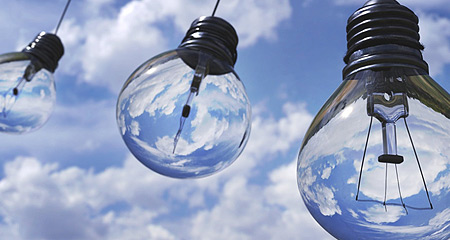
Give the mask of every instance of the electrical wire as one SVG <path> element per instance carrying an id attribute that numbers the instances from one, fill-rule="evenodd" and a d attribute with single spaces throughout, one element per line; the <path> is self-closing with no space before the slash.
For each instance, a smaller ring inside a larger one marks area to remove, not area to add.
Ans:
<path id="1" fill-rule="evenodd" d="M 362 176 L 363 169 L 365 157 L 368 144 L 369 140 L 370 133 L 372 125 L 373 119 L 373 117 L 371 117 L 369 127 L 367 136 L 365 146 L 362 160 L 358 183 L 356 198 L 357 201 L 358 199 L 359 193 L 361 180 Z"/>
<path id="2" fill-rule="evenodd" d="M 212 16 L 214 17 L 215 14 L 217 9 L 220 2 L 220 0 L 217 0 L 216 4 L 213 11 Z"/>
<path id="3" fill-rule="evenodd" d="M 56 35 L 63 20 L 67 10 L 70 4 L 71 0 L 68 0 L 63 11 L 58 23 L 54 34 Z"/>
<path id="4" fill-rule="evenodd" d="M 399 177 L 398 173 L 397 164 L 394 164 L 395 168 L 396 175 L 398 188 L 400 200 L 401 200 L 401 203 L 406 212 L 406 214 L 408 214 L 408 210 L 406 208 L 405 204 L 404 204 L 401 192 L 400 185 Z"/>
<path id="5" fill-rule="evenodd" d="M 430 208 L 433 209 L 433 207 L 430 198 L 426 183 L 424 177 L 422 170 L 417 153 L 413 142 L 412 137 L 410 133 L 409 128 L 407 124 L 406 118 L 404 118 L 404 122 L 407 130 L 410 141 L 413 149 L 418 166 L 422 179 L 426 193 L 428 199 L 429 205 L 430 203 Z"/>

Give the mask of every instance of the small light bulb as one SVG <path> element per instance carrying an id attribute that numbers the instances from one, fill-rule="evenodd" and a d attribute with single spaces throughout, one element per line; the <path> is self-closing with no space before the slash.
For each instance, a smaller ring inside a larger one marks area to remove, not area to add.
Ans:
<path id="1" fill-rule="evenodd" d="M 193 178 L 206 176 L 226 168 L 238 157 L 244 148 L 249 137 L 251 120 L 251 109 L 243 84 L 233 69 L 236 58 L 237 35 L 233 27 L 223 19 L 216 17 L 201 17 L 193 22 L 184 39 L 178 48 L 158 55 L 143 63 L 126 81 L 119 96 L 117 104 L 117 121 L 122 136 L 128 148 L 139 161 L 156 172 L 173 178 Z"/>
<path id="2" fill-rule="evenodd" d="M 53 109 L 56 97 L 53 74 L 64 51 L 63 46 L 59 38 L 55 35 L 42 32 L 21 52 L 7 53 L 0 56 L 0 131 L 8 133 L 24 133 L 35 130 L 43 126 L 48 119 Z"/>
<path id="3" fill-rule="evenodd" d="M 347 29 L 348 51 L 344 60 L 347 64 L 343 71 L 344 81 L 318 113 L 306 134 L 298 157 L 297 176 L 299 190 L 305 204 L 312 215 L 323 228 L 338 239 L 449 239 L 450 209 L 450 180 L 450 164 L 450 95 L 428 75 L 428 65 L 423 61 L 421 51 L 423 47 L 419 42 L 417 15 L 394 0 L 370 0 L 349 18 Z"/>

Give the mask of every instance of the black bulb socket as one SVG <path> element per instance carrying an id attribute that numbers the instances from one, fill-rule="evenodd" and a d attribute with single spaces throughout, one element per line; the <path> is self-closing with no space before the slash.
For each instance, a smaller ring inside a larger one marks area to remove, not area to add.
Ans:
<path id="1" fill-rule="evenodd" d="M 44 32 L 42 32 L 37 35 L 35 39 L 26 46 L 22 51 L 30 56 L 33 62 L 40 67 L 44 68 L 53 73 L 56 69 L 58 65 L 58 62 L 64 53 L 64 48 L 62 43 L 60 39 L 57 35 Z"/>
<path id="2" fill-rule="evenodd" d="M 365 5 L 353 13 L 349 18 L 347 24 L 347 52 L 344 58 L 346 65 L 343 70 L 343 79 L 357 72 L 369 69 L 374 70 L 383 70 L 395 67 L 402 67 L 419 69 L 429 73 L 428 64 L 423 60 L 422 51 L 424 48 L 420 41 L 418 18 L 413 11 L 394 0 L 370 0 L 365 3 Z"/>
<path id="3" fill-rule="evenodd" d="M 218 75 L 223 74 L 231 71 L 230 67 L 223 66 L 224 62 L 232 68 L 236 62 L 237 58 L 237 51 L 238 37 L 236 32 L 232 25 L 223 19 L 218 17 L 210 16 L 202 16 L 193 21 L 184 38 L 178 47 L 179 54 L 185 63 L 194 69 L 198 63 L 199 54 L 192 54 L 182 51 L 184 49 L 194 50 L 206 53 L 221 61 L 213 61 L 209 62 L 209 73 L 207 74 Z"/>

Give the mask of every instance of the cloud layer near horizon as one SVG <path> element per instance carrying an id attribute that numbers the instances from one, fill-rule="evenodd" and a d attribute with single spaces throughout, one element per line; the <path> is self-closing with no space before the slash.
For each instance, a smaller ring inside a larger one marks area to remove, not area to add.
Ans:
<path id="1" fill-rule="evenodd" d="M 279 118 L 255 116 L 254 132 L 244 153 L 229 169 L 205 179 L 191 180 L 179 180 L 167 178 L 153 173 L 129 155 L 121 166 L 108 167 L 99 172 L 78 167 L 69 167 L 61 168 L 57 163 L 43 163 L 38 158 L 19 156 L 4 165 L 4 177 L 0 182 L 0 193 L 3 197 L 0 201 L 0 213 L 3 218 L 0 224 L 0 237 L 12 239 L 145 239 L 180 239 L 186 237 L 194 239 L 254 239 L 256 235 L 266 239 L 295 238 L 300 232 L 303 238 L 318 236 L 308 229 L 319 229 L 306 210 L 296 189 L 294 154 L 293 161 L 283 163 L 276 168 L 265 172 L 258 172 L 262 165 L 275 161 L 275 156 L 294 153 L 288 151 L 298 145 L 312 117 L 305 109 L 305 104 L 288 103 L 284 105 L 285 117 Z M 268 184 L 262 185 L 251 180 L 267 174 Z M 175 223 L 169 219 L 182 208 L 184 213 Z M 279 144 L 274 144 L 270 141 L 258 141 L 262 138 L 276 140 Z M 206 199 L 217 199 L 215 204 Z M 323 231 L 321 238 L 329 237 Z M 261 161 L 262 156 L 267 156 L 265 160 Z"/>

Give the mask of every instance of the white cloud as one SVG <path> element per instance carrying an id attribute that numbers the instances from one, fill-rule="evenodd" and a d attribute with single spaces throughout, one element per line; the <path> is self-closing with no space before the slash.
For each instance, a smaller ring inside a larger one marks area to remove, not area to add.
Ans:
<path id="1" fill-rule="evenodd" d="M 91 153 L 104 147 L 109 146 L 108 151 L 122 149 L 126 149 L 121 139 L 115 118 L 115 103 L 112 101 L 100 101 L 96 102 L 88 101 L 79 105 L 71 106 L 65 106 L 57 103 L 55 110 L 47 123 L 38 131 L 22 135 L 3 135 L 1 141 L 4 148 L 0 149 L 1 154 L 5 154 L 11 152 L 19 152 L 22 154 L 30 152 L 38 156 L 45 156 L 52 160 L 51 156 L 66 153 L 65 159 L 69 158 L 72 153 Z"/>
<path id="2" fill-rule="evenodd" d="M 380 205 L 376 205 L 376 206 L 371 207 L 365 211 L 361 210 L 360 212 L 364 215 L 365 220 L 368 222 L 379 224 L 387 223 L 391 223 L 395 222 L 403 216 L 407 214 L 404 208 L 400 206 L 389 206 L 389 210 L 385 210 L 385 206 Z"/>
<path id="3" fill-rule="evenodd" d="M 311 121 L 313 116 L 306 111 L 306 106 L 303 102 L 299 104 L 287 103 L 282 108 L 287 117 L 277 120 L 273 118 L 255 117 L 252 124 L 252 129 L 256 129 L 252 132 L 252 142 L 248 144 L 247 148 L 249 148 L 256 153 L 258 158 L 261 158 L 262 156 L 288 150 L 291 146 L 291 144 L 296 143 L 300 148 L 300 140 L 305 132 Z M 257 129 L 264 129 L 264 131 L 258 131 Z M 260 110 L 256 109 L 256 113 Z"/>
<path id="4" fill-rule="evenodd" d="M 284 106 L 286 116 L 279 119 L 261 119 L 257 115 L 260 125 L 255 130 L 257 136 L 286 142 L 277 147 L 267 147 L 273 145 L 270 141 L 264 145 L 258 143 L 237 160 L 235 169 L 231 169 L 204 179 L 180 181 L 161 176 L 150 171 L 131 156 L 120 166 L 110 167 L 98 172 L 77 167 L 62 168 L 56 163 L 43 163 L 35 158 L 18 157 L 4 165 L 4 176 L 0 181 L 0 214 L 2 218 L 0 225 L 0 237 L 12 239 L 177 239 L 184 237 L 195 239 L 253 239 L 257 237 L 268 239 L 291 238 L 301 239 L 320 238 L 332 238 L 314 222 L 304 206 L 297 190 L 295 178 L 295 161 L 270 171 L 267 176 L 268 186 L 256 184 L 251 181 L 253 171 L 259 166 L 266 164 L 272 159 L 258 160 L 269 154 L 278 155 L 286 153 L 291 147 L 297 145 L 312 116 L 300 104 L 289 103 Z M 174 218 L 181 205 L 188 215 Z M 282 129 L 289 126 L 296 134 Z M 219 199 L 205 203 L 207 198 Z M 251 138 L 250 144 L 258 138 Z M 288 123 L 297 123 L 293 127 Z"/>
<path id="5" fill-rule="evenodd" d="M 140 132 L 140 130 L 139 123 L 136 121 L 131 121 L 130 127 L 131 129 L 131 134 L 134 136 L 139 136 Z"/>
<path id="6" fill-rule="evenodd" d="M 302 169 L 303 174 L 301 175 L 302 181 L 301 190 L 304 198 L 309 202 L 313 202 L 318 205 L 320 213 L 325 216 L 332 216 L 336 214 L 342 215 L 342 211 L 339 206 L 334 194 L 335 190 L 324 185 L 320 183 L 316 183 L 316 176 L 312 175 L 312 171 L 311 167 L 306 169 Z"/>
<path id="7" fill-rule="evenodd" d="M 425 47 L 424 53 L 424 60 L 429 64 L 430 70 L 430 75 L 437 75 L 442 74 L 445 66 L 446 65 L 450 64 L 450 18 L 440 17 L 436 15 L 420 13 L 419 16 L 420 21 L 419 22 L 420 29 L 421 41 Z"/>
<path id="8" fill-rule="evenodd" d="M 407 225 L 399 228 L 398 226 L 388 226 L 381 224 L 375 222 L 374 224 L 363 224 L 366 226 L 377 230 L 382 234 L 390 234 L 395 233 L 396 238 L 403 239 L 418 239 L 416 238 L 425 239 L 448 239 L 448 231 L 445 231 L 446 227 L 445 226 L 446 222 L 448 227 L 448 221 L 450 212 L 447 208 L 443 211 L 438 213 L 434 217 L 429 220 L 428 225 L 420 226 L 415 226 Z M 391 213 L 388 215 L 392 216 L 397 213 Z M 380 218 L 378 218 L 379 221 L 386 222 Z M 428 235 L 430 232 L 435 232 L 431 235 Z M 373 216 L 369 216 L 372 218 Z"/>
<path id="9" fill-rule="evenodd" d="M 447 0 L 431 0 L 427 1 L 417 0 L 400 0 L 396 2 L 398 2 L 402 5 L 403 5 L 409 8 L 435 8 L 439 9 L 440 6 L 444 9 L 448 8 L 448 4 Z M 364 1 L 356 0 L 333 0 L 335 4 L 340 5 L 350 5 L 363 6 L 365 2 Z"/>
<path id="10" fill-rule="evenodd" d="M 111 167 L 97 174 L 91 171 L 73 167 L 61 169 L 55 164 L 43 164 L 33 158 L 19 157 L 5 165 L 5 176 L 0 182 L 0 191 L 4 197 L 2 198 L 0 212 L 5 220 L 2 225 L 12 226 L 11 231 L 0 227 L 0 235 L 13 235 L 15 239 L 159 239 L 175 239 L 164 227 L 152 224 L 153 219 L 157 216 L 168 211 L 168 206 L 161 195 L 176 182 L 167 179 L 150 172 L 139 164 L 135 159 L 129 158 L 122 166 L 117 168 Z M 108 210 L 111 206 L 122 202 L 129 206 L 133 206 L 128 210 Z M 180 188 L 184 185 L 178 181 L 177 186 Z M 12 232 L 15 228 L 18 232 Z"/>
<path id="11" fill-rule="evenodd" d="M 437 75 L 441 75 L 445 66 L 450 64 L 450 18 L 436 14 L 439 12 L 450 12 L 450 6 L 447 0 L 431 0 L 427 1 L 417 0 L 402 0 L 404 1 L 399 1 L 399 3 L 413 10 L 419 18 L 419 26 L 420 28 L 419 33 L 421 38 L 420 41 L 425 46 L 425 50 L 423 51 L 424 59 L 429 65 L 430 71 L 430 75 L 436 76 Z M 363 3 L 359 0 L 334 0 L 335 4 L 340 5 L 353 5 L 362 7 Z"/>
<path id="12" fill-rule="evenodd" d="M 399 3 L 408 7 L 415 8 L 423 8 L 427 9 L 428 8 L 445 10 L 446 9 L 450 10 L 448 3 L 448 1 L 444 0 L 431 0 L 427 1 L 415 0 L 399 0 Z"/>
<path id="13" fill-rule="evenodd" d="M 180 38 L 177 42 L 181 42 L 183 36 L 192 21 L 199 16 L 211 14 L 213 7 L 209 1 L 199 0 L 187 2 L 179 0 L 168 1 L 162 0 L 146 0 L 142 1 L 131 1 L 125 4 L 117 11 L 110 10 L 116 1 L 95 1 L 92 8 L 90 2 L 86 1 L 84 5 L 90 7 L 76 17 L 68 18 L 62 26 L 59 34 L 63 40 L 67 39 L 65 45 L 68 59 L 64 60 L 64 71 L 70 73 L 81 71 L 79 79 L 95 85 L 106 86 L 113 92 L 117 93 L 127 78 L 140 64 L 159 53 L 178 47 L 176 46 L 169 46 L 169 42 L 174 42 L 173 35 L 162 34 L 168 26 L 174 26 L 176 34 Z M 234 1 L 222 1 L 216 15 L 225 19 L 234 25 L 239 35 L 241 47 L 250 46 L 260 39 L 276 39 L 276 27 L 284 20 L 290 17 L 292 11 L 288 0 L 274 2 L 269 0 L 259 1 Z M 104 10 L 107 14 L 101 14 Z"/>
<path id="14" fill-rule="evenodd" d="M 224 19 L 229 19 L 230 23 L 234 24 L 240 38 L 240 45 L 243 47 L 253 44 L 261 37 L 270 40 L 275 40 L 277 37 L 276 32 L 276 28 L 282 21 L 287 19 L 291 16 L 292 12 L 289 1 L 285 0 L 274 1 L 270 0 L 256 0 L 246 1 L 233 0 L 229 1 L 223 1 L 223 5 L 220 6 L 219 16 L 223 16 Z"/>
<path id="15" fill-rule="evenodd" d="M 224 189 L 219 202 L 214 208 L 209 211 L 202 211 L 197 214 L 193 221 L 192 236 L 196 239 L 308 239 L 316 238 L 323 239 L 332 239 L 332 237 L 325 232 L 314 222 L 303 204 L 297 191 L 292 191 L 296 188 L 295 173 L 295 160 L 289 164 L 278 168 L 271 172 L 270 177 L 270 182 L 266 187 L 251 185 L 245 178 L 238 176 L 231 179 L 225 184 Z"/>
<path id="16" fill-rule="evenodd" d="M 145 209 L 139 208 L 134 208 L 129 211 L 124 212 L 116 214 L 115 212 L 111 211 L 104 215 L 102 219 L 104 223 L 110 226 L 115 226 L 109 228 L 109 233 L 107 239 L 113 240 L 117 239 L 118 240 L 126 239 L 131 240 L 150 239 L 163 240 L 167 240 L 178 239 L 166 229 L 159 225 L 151 224 L 151 223 L 157 215 L 153 212 Z"/>
<path id="17" fill-rule="evenodd" d="M 304 204 L 299 200 L 300 196 L 298 191 L 291 191 L 297 188 L 296 179 L 296 159 L 290 163 L 273 170 L 269 175 L 270 183 L 265 189 L 264 193 L 268 203 L 281 207 L 282 211 L 281 217 L 279 218 L 274 227 L 274 233 L 271 235 L 273 239 L 296 239 L 300 237 L 306 239 L 333 239 L 330 235 L 321 229 L 319 225 L 312 221 L 312 217 L 307 210 Z"/>
<path id="18" fill-rule="evenodd" d="M 3 196 L 1 202 L 2 206 L 0 210 L 1 214 L 6 220 L 6 225 L 11 225 L 13 230 L 17 228 L 18 232 L 2 232 L 0 235 L 16 235 L 13 239 L 98 239 L 105 226 L 100 223 L 97 219 L 91 219 L 88 214 L 88 209 L 80 202 L 75 203 L 67 201 L 67 196 L 62 193 L 57 181 L 51 178 L 51 174 L 55 171 L 57 166 L 53 164 L 41 165 L 37 160 L 30 158 L 23 158 L 19 157 L 15 161 L 5 164 L 5 176 L 0 182 L 0 191 Z"/>

